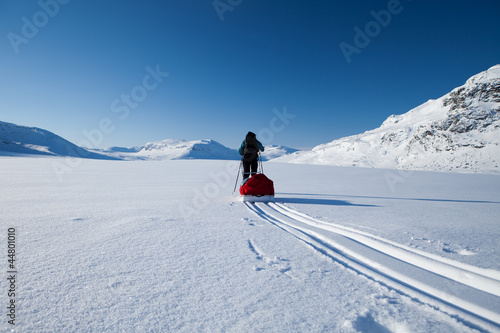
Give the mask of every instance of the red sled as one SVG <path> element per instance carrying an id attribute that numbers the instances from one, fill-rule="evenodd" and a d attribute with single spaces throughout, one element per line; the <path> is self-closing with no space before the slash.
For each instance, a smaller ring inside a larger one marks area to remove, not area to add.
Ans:
<path id="1" fill-rule="evenodd" d="M 273 181 L 268 178 L 263 174 L 255 174 L 244 184 L 240 188 L 240 193 L 244 202 L 248 201 L 250 202 L 263 201 L 265 202 L 270 201 L 274 201 L 274 186 Z"/>

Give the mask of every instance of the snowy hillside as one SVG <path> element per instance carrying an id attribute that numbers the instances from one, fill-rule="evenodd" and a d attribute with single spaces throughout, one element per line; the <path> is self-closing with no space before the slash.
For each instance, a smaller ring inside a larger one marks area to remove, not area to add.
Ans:
<path id="1" fill-rule="evenodd" d="M 320 164 L 343 166 L 354 166 L 449 171 L 500 172 L 500 65 L 496 65 L 488 70 L 472 77 L 462 86 L 436 100 L 430 100 L 402 115 L 391 115 L 379 128 L 357 135 L 339 139 L 329 143 L 320 145 L 307 152 L 300 152 L 275 160 L 282 162 Z"/>
<path id="2" fill-rule="evenodd" d="M 78 146 L 49 131 L 34 127 L 28 127 L 0 121 L 0 155 L 13 155 L 26 154 L 62 156 L 66 156 L 86 158 L 97 159 L 114 159 L 111 157 L 93 152 L 91 152 Z"/>
<path id="3" fill-rule="evenodd" d="M 34 127 L 28 127 L 4 122 L 0 122 L 0 154 L 5 155 L 30 155 L 34 154 L 105 159 L 151 159 L 155 160 L 166 159 L 214 159 L 235 160 L 240 158 L 238 153 L 235 149 L 230 149 L 213 140 L 202 140 L 190 141 L 169 139 L 161 141 L 147 143 L 147 145 L 128 148 L 118 147 L 112 147 L 105 150 L 95 149 L 91 151 L 77 146 L 57 135 L 46 130 Z"/>
<path id="4" fill-rule="evenodd" d="M 161 141 L 148 143 L 141 150 L 137 152 L 137 156 L 144 156 L 150 159 L 212 159 L 235 160 L 239 159 L 239 155 L 236 150 L 230 149 L 213 140 L 197 140 L 191 141 L 169 139 Z"/>
<path id="5" fill-rule="evenodd" d="M 178 159 L 199 159 L 232 160 L 238 160 L 240 157 L 236 150 L 228 148 L 221 144 L 213 140 L 198 140 L 190 141 L 174 139 L 168 139 L 160 141 L 147 143 L 146 145 L 140 147 L 124 148 L 115 148 L 107 150 L 108 153 L 127 159 L 167 160 Z"/>
<path id="6" fill-rule="evenodd" d="M 261 153 L 263 160 L 269 160 L 284 156 L 285 155 L 294 153 L 299 151 L 299 150 L 280 145 L 267 145 L 269 146 L 265 146 L 265 151 Z"/>
<path id="7" fill-rule="evenodd" d="M 137 159 L 142 160 L 198 159 L 235 160 L 241 159 L 237 149 L 231 149 L 213 140 L 197 140 L 191 141 L 172 139 L 167 139 L 162 141 L 146 143 L 146 145 L 127 148 L 119 147 L 111 147 L 105 150 L 100 150 L 99 152 L 123 159 L 133 160 Z M 263 160 L 269 160 L 293 153 L 299 150 L 279 145 L 267 145 L 265 150 L 261 155 Z"/>

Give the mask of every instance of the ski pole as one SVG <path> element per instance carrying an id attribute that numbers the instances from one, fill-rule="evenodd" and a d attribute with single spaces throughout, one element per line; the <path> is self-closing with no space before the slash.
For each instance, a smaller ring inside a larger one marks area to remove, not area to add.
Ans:
<path id="1" fill-rule="evenodd" d="M 238 181 L 241 168 L 242 164 L 242 160 L 241 159 L 239 166 L 238 172 L 236 180 L 232 194 L 233 193 L 235 192 Z"/>
<path id="2" fill-rule="evenodd" d="M 264 174 L 263 166 L 262 157 L 259 151 L 258 157 L 261 171 L 262 174 Z"/>

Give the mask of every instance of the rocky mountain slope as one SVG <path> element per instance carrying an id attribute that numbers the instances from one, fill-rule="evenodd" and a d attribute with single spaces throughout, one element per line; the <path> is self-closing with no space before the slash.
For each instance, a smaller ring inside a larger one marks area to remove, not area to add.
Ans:
<path id="1" fill-rule="evenodd" d="M 438 99 L 429 101 L 401 115 L 391 115 L 379 128 L 360 134 L 336 140 L 329 143 L 320 145 L 307 152 L 298 152 L 275 160 L 282 162 L 389 168 L 449 171 L 500 172 L 500 64 L 472 77 L 462 86 L 455 89 Z"/>

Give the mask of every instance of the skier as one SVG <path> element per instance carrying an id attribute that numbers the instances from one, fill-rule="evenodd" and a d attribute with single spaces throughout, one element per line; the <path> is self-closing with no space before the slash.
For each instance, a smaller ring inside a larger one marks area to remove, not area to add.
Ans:
<path id="1" fill-rule="evenodd" d="M 264 146 L 256 139 L 256 134 L 252 132 L 248 132 L 245 139 L 242 143 L 239 149 L 239 153 L 242 157 L 243 167 L 244 171 L 243 176 L 243 182 L 246 182 L 250 176 L 252 176 L 256 174 L 258 167 L 258 155 L 259 151 L 264 151 Z"/>

